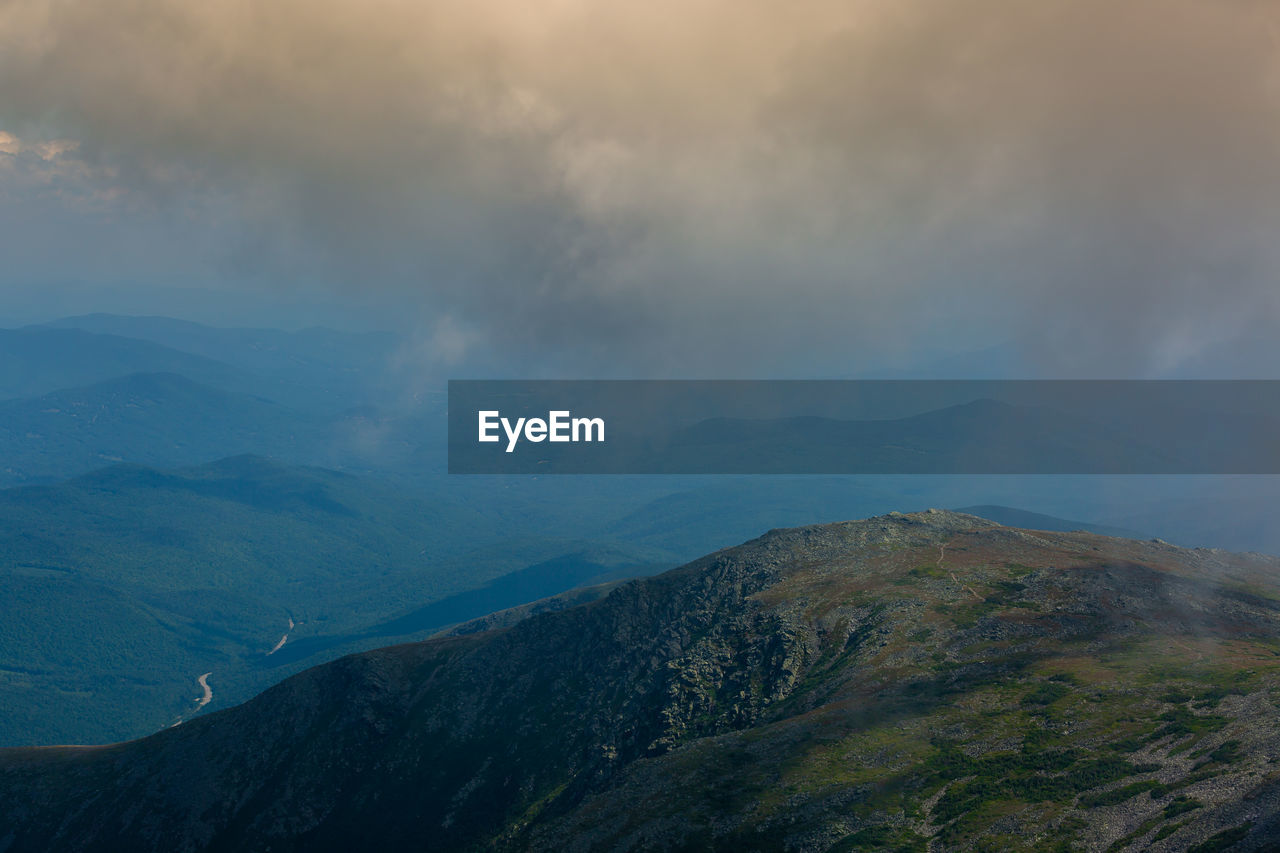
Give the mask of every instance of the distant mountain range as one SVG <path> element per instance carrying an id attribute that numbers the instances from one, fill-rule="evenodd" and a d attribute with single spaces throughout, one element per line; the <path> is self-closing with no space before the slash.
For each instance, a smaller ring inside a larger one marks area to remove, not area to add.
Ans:
<path id="1" fill-rule="evenodd" d="M 375 409 L 349 409 L 329 414 L 297 409 L 267 397 L 205 385 L 175 373 L 135 373 L 83 386 L 59 390 L 31 398 L 0 400 L 0 487 L 30 483 L 48 483 L 121 462 L 167 467 L 200 464 L 229 455 L 250 454 L 276 457 L 292 462 L 358 470 L 377 469 L 416 476 L 444 468 L 441 458 L 431 451 L 441 443 L 441 425 L 424 412 L 383 413 Z"/>
<path id="2" fill-rule="evenodd" d="M 296 385 L 308 387 L 332 399 L 349 399 L 355 402 L 375 402 L 387 389 L 389 375 L 393 373 L 396 354 L 404 344 L 397 336 L 384 332 L 350 333 L 318 328 L 290 332 L 274 329 L 220 328 L 168 317 L 92 314 L 64 318 L 23 330 L 33 334 L 45 330 L 71 330 L 147 342 Z M 181 369 L 139 366 L 135 370 L 142 370 Z"/>
<path id="3" fill-rule="evenodd" d="M 225 363 L 144 340 L 72 329 L 0 329 L 0 399 L 35 397 L 64 389 L 89 385 L 138 373 L 179 373 L 193 381 L 225 388 L 242 388 L 252 383 L 250 375 Z"/>
<path id="4" fill-rule="evenodd" d="M 254 453 L 315 462 L 334 438 L 334 427 L 324 419 L 308 417 L 265 398 L 213 388 L 172 373 L 140 373 L 26 399 L 0 401 L 0 485 L 53 481 L 114 463 L 139 461 L 158 466 L 190 465 L 226 455 Z"/>
<path id="5" fill-rule="evenodd" d="M 479 631 L 347 657 L 295 676 L 242 706 L 199 718 L 137 742 L 106 747 L 0 750 L 0 821 L 6 853 L 135 850 L 824 850 L 1263 850 L 1280 843 L 1280 717 L 1274 702 L 1280 687 L 1280 561 L 1079 533 L 1017 530 L 967 515 L 934 511 L 778 531 L 654 578 L 622 584 L 595 601 Z"/>
<path id="6" fill-rule="evenodd" d="M 520 613 L 552 610 L 599 594 L 619 579 L 647 575 L 770 529 L 928 506 L 971 506 L 974 513 L 1022 527 L 1160 536 L 1176 543 L 1280 552 L 1280 488 L 1267 478 L 1167 478 L 731 477 L 451 477 L 444 474 L 443 400 L 409 382 L 398 338 L 314 330 L 217 329 L 168 318 L 94 315 L 0 333 L 0 579 L 0 745 L 99 743 L 144 735 L 170 723 L 226 707 L 308 666 L 389 643 L 418 639 L 459 623 L 507 625 Z M 1042 439 L 1068 449 L 1096 441 L 1117 453 L 1131 452 L 1122 442 L 1040 408 L 1010 410 L 981 403 L 921 415 L 906 425 L 865 427 L 893 453 L 963 451 L 966 433 L 1037 417 Z M 739 453 L 766 445 L 768 425 L 738 422 Z M 848 421 L 806 422 L 815 441 L 848 439 Z M 1177 442 L 1194 442 L 1214 424 L 1208 411 Z M 205 672 L 214 692 L 207 706 L 196 706 Z M 689 453 L 702 453 L 696 428 L 687 435 Z"/>
<path id="7" fill-rule="evenodd" d="M 342 333 L 321 329 L 293 332 L 247 329 L 219 329 L 169 318 L 89 315 L 21 329 L 0 329 L 0 486 L 55 481 L 119 461 L 156 466 L 195 465 L 242 452 L 274 456 L 300 463 L 361 470 L 376 468 L 401 478 L 443 471 L 443 402 L 438 393 L 416 386 L 410 370 L 395 357 L 401 342 L 391 335 Z"/>
<path id="8" fill-rule="evenodd" d="M 1088 522 L 1067 520 L 1040 513 L 1000 505 L 977 505 L 957 508 L 956 512 L 972 515 L 994 521 L 1006 526 L 1062 532 L 1085 531 L 1107 536 L 1129 538 L 1144 538 L 1144 534 L 1131 529 Z"/>
<path id="9" fill-rule="evenodd" d="M 1114 429 L 1106 423 L 1048 407 L 1012 405 L 988 398 L 907 417 L 878 420 L 849 420 L 821 417 L 794 417 L 754 420 L 735 418 L 714 418 L 674 433 L 662 446 L 662 458 L 674 471 L 697 470 L 730 472 L 920 474 L 1078 473 L 1092 471 L 1107 473 L 1159 470 L 1170 464 L 1171 458 L 1128 433 Z"/>
<path id="10" fill-rule="evenodd" d="M 901 417 L 878 419 L 848 419 L 812 416 L 751 419 L 731 417 L 710 418 L 677 430 L 657 442 L 654 467 L 672 472 L 815 474 L 850 473 L 854 474 L 987 475 L 1012 474 L 1251 474 L 1280 472 L 1274 436 L 1280 433 L 1280 412 L 1274 399 L 1252 399 L 1248 394 L 1202 385 L 1183 402 L 1174 389 L 1123 404 L 1109 399 L 1110 393 L 1075 392 L 1085 399 L 1065 399 L 1047 404 L 1024 404 L 984 398 Z M 1038 388 L 1042 397 L 1051 395 L 1055 387 L 1050 383 Z"/>

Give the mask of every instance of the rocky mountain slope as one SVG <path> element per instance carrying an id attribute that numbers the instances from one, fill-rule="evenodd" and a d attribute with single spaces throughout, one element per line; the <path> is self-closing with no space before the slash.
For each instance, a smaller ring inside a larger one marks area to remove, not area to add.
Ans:
<path id="1" fill-rule="evenodd" d="M 602 599 L 500 628 L 351 656 L 297 675 L 240 707 L 202 717 L 143 740 L 102 747 L 0 750 L 0 850 L 597 850 L 1272 850 L 1280 831 L 1280 560 L 1073 533 L 1025 532 L 956 513 L 930 512 L 779 531 L 651 579 L 622 584 Z"/>

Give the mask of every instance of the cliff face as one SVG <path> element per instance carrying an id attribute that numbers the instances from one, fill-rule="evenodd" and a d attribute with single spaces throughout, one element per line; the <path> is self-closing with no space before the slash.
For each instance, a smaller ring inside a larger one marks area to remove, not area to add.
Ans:
<path id="1" fill-rule="evenodd" d="M 1280 566 L 1277 560 L 1075 533 L 1024 532 L 961 514 L 931 512 L 775 532 L 652 579 L 623 584 L 598 602 L 529 617 L 514 626 L 354 655 L 296 676 L 246 704 L 134 742 L 105 747 L 0 751 L 0 851 L 54 850 L 745 849 L 837 850 L 1014 848 L 1153 849 L 1257 849 L 1280 835 Z"/>

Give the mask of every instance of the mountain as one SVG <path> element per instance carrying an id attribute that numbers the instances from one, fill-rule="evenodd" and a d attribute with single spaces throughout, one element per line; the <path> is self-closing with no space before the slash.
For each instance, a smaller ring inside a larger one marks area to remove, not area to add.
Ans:
<path id="1" fill-rule="evenodd" d="M 47 394 L 35 398 L 0 401 L 0 485 L 50 481 L 80 474 L 118 461 L 164 466 L 190 465 L 239 454 L 277 455 L 302 461 L 316 461 L 317 448 L 327 444 L 334 429 L 328 424 L 261 397 L 217 389 L 173 373 L 140 373 Z"/>
<path id="2" fill-rule="evenodd" d="M 1178 470 L 1179 458 L 1149 445 L 1149 437 L 1138 431 L 1117 429 L 1105 421 L 1046 406 L 1015 405 L 991 399 L 981 399 L 906 417 L 876 420 L 850 420 L 813 416 L 755 419 L 714 417 L 674 431 L 660 445 L 663 470 L 735 473 L 999 474 L 1036 473 L 1104 473 Z"/>
<path id="3" fill-rule="evenodd" d="M 973 515 L 988 519 L 1004 525 L 1038 530 L 1055 531 L 1070 531 L 1081 530 L 1112 537 L 1143 538 L 1143 534 L 1125 528 L 1080 521 L 1069 520 L 1016 508 L 997 505 L 976 505 L 957 509 L 956 512 Z"/>
<path id="4" fill-rule="evenodd" d="M 147 341 L 74 329 L 0 329 L 0 399 L 35 397 L 62 389 L 89 385 L 134 373 L 175 373 L 204 384 L 241 389 L 253 382 L 249 376 L 228 364 Z"/>
<path id="5" fill-rule="evenodd" d="M 351 409 L 329 415 L 296 409 L 264 397 L 201 384 L 177 373 L 138 373 L 31 398 L 0 400 L 0 486 L 53 482 L 119 462 L 166 467 L 194 465 L 229 456 L 244 454 L 276 457 L 296 463 L 362 470 L 377 469 L 403 479 L 413 479 L 443 467 L 436 438 L 441 427 L 424 416 L 402 412 L 389 414 L 370 409 Z"/>
<path id="6" fill-rule="evenodd" d="M 883 512 L 910 499 L 900 485 L 886 485 L 870 478 L 799 476 L 738 477 L 722 476 L 681 484 L 673 478 L 672 491 L 632 509 L 604 528 L 606 534 L 628 541 L 670 548 L 691 556 L 735 544 L 765 529 L 864 516 Z M 928 506 L 927 498 L 915 505 Z"/>
<path id="7" fill-rule="evenodd" d="M 160 316 L 136 316 L 97 313 L 57 319 L 31 328 L 42 329 L 71 329 L 149 341 L 171 348 L 253 369 L 292 370 L 310 365 L 332 369 L 354 370 L 383 366 L 398 342 L 393 334 L 377 332 L 351 333 L 316 327 L 295 331 L 265 328 L 236 328 L 216 327 L 190 321 Z"/>
<path id="8" fill-rule="evenodd" d="M 535 615 L 507 627 L 363 653 L 306 671 L 236 708 L 198 718 L 140 741 L 104 747 L 0 750 L 0 848 L 7 852 L 75 850 L 844 850 L 1260 850 L 1280 844 L 1280 721 L 1275 698 L 1280 687 L 1280 560 L 1073 533 L 1020 531 L 971 516 L 932 511 L 770 533 L 657 577 L 623 584 L 596 602 Z"/>
<path id="9" fill-rule="evenodd" d="M 32 397 L 143 373 L 170 373 L 225 391 L 260 396 L 302 411 L 330 414 L 358 406 L 404 404 L 409 377 L 399 374 L 395 355 L 400 345 L 394 337 L 372 333 L 357 335 L 319 329 L 290 332 L 276 330 L 220 329 L 167 318 L 136 318 L 92 315 L 43 325 L 0 330 L 0 400 Z M 411 404 L 433 410 L 442 404 L 431 395 L 421 395 Z"/>
<path id="10" fill-rule="evenodd" d="M 295 331 L 259 328 L 223 328 L 162 316 L 129 316 L 99 313 L 58 319 L 33 329 L 67 329 L 139 340 L 235 366 L 240 369 L 310 386 L 331 396 L 341 396 L 351 404 L 372 401 L 377 395 L 370 392 L 385 385 L 402 341 L 387 332 L 346 333 L 324 328 L 311 328 Z"/>
<path id="11" fill-rule="evenodd" d="M 320 654 L 335 657 L 333 652 L 358 647 L 368 648 L 391 639 L 423 634 L 460 623 L 482 620 L 498 612 L 528 607 L 536 612 L 538 602 L 543 602 L 543 609 L 560 609 L 560 602 L 546 602 L 542 597 L 563 591 L 571 598 L 591 598 L 594 590 L 611 581 L 655 574 L 676 564 L 668 552 L 631 545 L 594 545 L 586 549 L 563 554 L 494 578 L 471 589 L 436 600 L 349 634 L 329 634 L 301 639 L 258 663 L 265 668 L 275 668 L 310 659 Z"/>
<path id="12" fill-rule="evenodd" d="M 1280 506 L 1280 481 L 1274 477 L 1252 477 L 1226 481 L 1237 488 L 1222 490 L 1213 495 L 1211 504 L 1169 491 L 1170 495 L 1161 500 L 1129 505 L 1116 515 L 1116 520 L 1127 527 L 1139 528 L 1178 544 L 1192 544 L 1228 549 L 1257 551 L 1275 554 L 1280 553 L 1280 525 L 1275 524 L 1277 511 Z M 1254 483 L 1240 483 L 1241 479 L 1258 481 Z"/>

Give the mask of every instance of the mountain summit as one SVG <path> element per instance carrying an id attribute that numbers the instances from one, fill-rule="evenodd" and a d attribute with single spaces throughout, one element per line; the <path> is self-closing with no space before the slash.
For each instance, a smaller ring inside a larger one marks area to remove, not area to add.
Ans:
<path id="1" fill-rule="evenodd" d="M 1280 839 L 1280 583 L 1280 560 L 1099 536 L 1007 528 L 971 515 L 931 511 L 774 532 L 654 578 L 624 584 L 599 601 L 525 619 L 509 627 L 353 655 L 292 677 L 245 704 L 124 745 L 0 750 L 0 851 L 191 850 L 946 850 L 987 849 L 1186 850 L 1259 849 Z"/>

